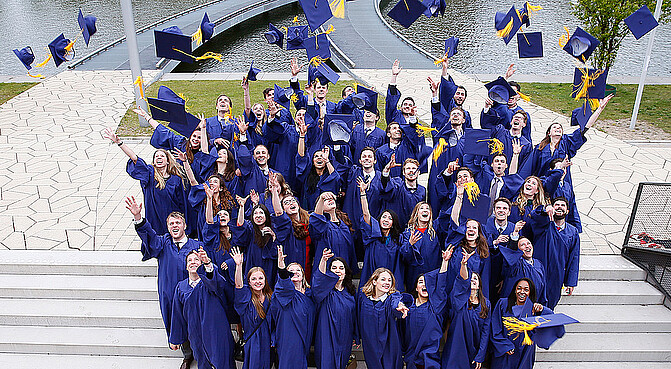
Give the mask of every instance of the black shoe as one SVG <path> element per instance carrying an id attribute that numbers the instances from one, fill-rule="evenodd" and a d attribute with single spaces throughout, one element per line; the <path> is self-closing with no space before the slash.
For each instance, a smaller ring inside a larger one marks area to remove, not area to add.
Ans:
<path id="1" fill-rule="evenodd" d="M 180 367 L 180 369 L 189 369 L 191 364 L 193 360 L 193 358 L 184 358 L 184 359 Z"/>

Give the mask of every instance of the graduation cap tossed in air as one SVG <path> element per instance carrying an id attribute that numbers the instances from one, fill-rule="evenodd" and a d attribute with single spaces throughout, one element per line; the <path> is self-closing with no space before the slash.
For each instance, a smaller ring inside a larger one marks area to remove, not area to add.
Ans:
<path id="1" fill-rule="evenodd" d="M 257 79 L 257 74 L 261 72 L 261 70 L 253 67 L 254 61 L 253 59 L 252 61 L 249 70 L 247 74 L 247 80 L 250 81 L 256 81 Z"/>
<path id="2" fill-rule="evenodd" d="M 563 49 L 572 56 L 584 63 L 591 55 L 600 43 L 600 41 L 579 27 L 577 27 L 573 34 L 568 39 Z"/>
<path id="3" fill-rule="evenodd" d="M 528 2 L 527 1 L 519 11 L 519 16 L 521 23 L 528 27 L 530 26 L 530 18 L 531 14 L 537 11 L 542 10 L 542 6 L 536 6 L 532 5 Z"/>
<path id="4" fill-rule="evenodd" d="M 395 20 L 405 28 L 409 28 L 428 8 L 421 2 L 417 0 L 400 0 L 392 9 L 388 14 L 388 16 Z"/>
<path id="5" fill-rule="evenodd" d="M 378 93 L 363 86 L 358 83 L 356 94 L 352 95 L 352 100 L 356 107 L 363 110 L 371 112 L 375 114 L 379 114 L 377 106 Z"/>
<path id="6" fill-rule="evenodd" d="M 270 27 L 268 31 L 264 33 L 264 37 L 265 37 L 269 44 L 273 44 L 277 45 L 281 48 L 283 47 L 284 33 L 276 27 L 271 23 L 269 23 L 268 27 Z"/>
<path id="7" fill-rule="evenodd" d="M 308 22 L 310 28 L 312 32 L 316 32 L 319 27 L 327 21 L 333 16 L 328 0 L 298 0 L 301 6 Z"/>
<path id="8" fill-rule="evenodd" d="M 636 39 L 639 39 L 656 27 L 658 23 L 654 16 L 647 6 L 643 5 L 642 7 L 637 10 L 629 16 L 623 20 Z"/>
<path id="9" fill-rule="evenodd" d="M 330 43 L 326 35 L 322 33 L 305 39 L 303 42 L 307 55 L 309 61 L 312 62 L 314 57 L 318 57 L 323 60 L 327 59 L 331 57 Z"/>
<path id="10" fill-rule="evenodd" d="M 481 225 L 485 224 L 489 215 L 490 198 L 487 194 L 480 193 L 477 197 L 472 200 L 466 197 L 464 199 L 462 202 L 462 206 L 460 216 L 466 219 L 472 219 L 478 221 Z M 476 182 L 469 182 L 474 184 Z"/>
<path id="11" fill-rule="evenodd" d="M 511 96 L 515 96 L 517 94 L 503 77 L 499 76 L 497 79 L 484 85 L 488 90 L 488 97 L 495 102 L 502 104 L 506 104 Z"/>
<path id="12" fill-rule="evenodd" d="M 158 91 L 157 98 L 148 98 L 148 103 L 153 119 L 169 122 L 168 127 L 176 131 L 180 134 L 188 138 L 197 127 L 200 121 L 199 119 L 185 110 L 185 100 L 179 96 L 167 86 L 160 86 Z"/>
<path id="13" fill-rule="evenodd" d="M 571 96 L 576 99 L 584 98 L 587 99 L 602 99 L 605 97 L 606 83 L 608 73 L 608 69 L 603 70 L 599 69 L 575 68 L 574 75 L 574 79 Z"/>
<path id="14" fill-rule="evenodd" d="M 202 36 L 202 42 L 205 42 L 211 39 L 214 33 L 215 24 L 211 22 L 207 13 L 204 13 L 204 15 L 200 25 L 200 29 Z"/>
<path id="15" fill-rule="evenodd" d="M 494 138 L 491 138 L 490 130 L 486 129 L 480 129 L 468 128 L 464 130 L 464 154 L 480 155 L 481 156 L 488 157 L 493 154 L 503 152 L 503 144 L 498 140 Z"/>
<path id="16" fill-rule="evenodd" d="M 283 88 L 275 84 L 274 87 L 274 95 L 273 100 L 284 108 L 288 109 L 290 108 L 290 104 L 294 95 L 294 90 L 290 88 Z"/>
<path id="17" fill-rule="evenodd" d="M 315 67 L 312 65 L 309 66 L 308 71 L 308 83 L 312 83 L 314 80 L 318 80 L 321 85 L 327 85 L 329 82 L 334 84 L 338 81 L 340 77 L 338 73 L 334 71 L 325 63 L 321 62 Z"/>
<path id="18" fill-rule="evenodd" d="M 449 58 L 456 54 L 458 51 L 459 38 L 455 36 L 453 36 L 445 40 L 445 52 L 447 53 L 447 57 Z"/>
<path id="19" fill-rule="evenodd" d="M 583 105 L 573 110 L 571 116 L 571 121 L 570 126 L 580 126 L 581 131 L 583 131 L 592 114 L 591 105 L 587 99 L 585 99 Z"/>
<path id="20" fill-rule="evenodd" d="M 542 32 L 521 32 L 517 34 L 518 52 L 519 58 L 528 58 L 543 57 L 543 51 Z"/>
<path id="21" fill-rule="evenodd" d="M 506 13 L 502 12 L 496 12 L 494 21 L 496 32 L 497 30 L 497 36 L 503 39 L 506 45 L 507 45 L 516 33 L 520 28 L 522 24 L 520 17 L 517 11 L 514 6 Z"/>
<path id="22" fill-rule="evenodd" d="M 349 144 L 353 127 L 353 123 L 356 118 L 353 114 L 326 114 L 324 118 L 324 129 L 326 134 L 324 138 L 324 145 L 340 145 Z"/>
<path id="23" fill-rule="evenodd" d="M 154 34 L 156 49 L 156 57 L 177 60 L 188 63 L 193 63 L 194 57 L 191 56 L 192 52 L 192 37 L 184 34 L 178 26 L 172 26 L 161 30 L 154 30 Z"/>
<path id="24" fill-rule="evenodd" d="M 58 37 L 48 44 L 48 47 L 52 56 L 57 67 L 61 65 L 63 62 L 71 60 L 74 55 L 74 51 L 73 46 L 75 44 L 68 39 L 66 39 L 63 33 L 61 33 Z"/>
<path id="25" fill-rule="evenodd" d="M 91 36 L 95 34 L 97 30 L 96 25 L 97 18 L 92 15 L 83 16 L 82 10 L 80 8 L 78 15 L 78 23 L 83 36 L 85 42 L 88 47 Z"/>
<path id="26" fill-rule="evenodd" d="M 19 50 L 20 49 L 14 49 L 13 51 L 18 58 L 23 64 L 26 68 L 27 70 L 31 70 L 32 68 L 31 64 L 34 62 L 35 58 L 31 46 L 27 46 L 23 48 Z"/>
<path id="27" fill-rule="evenodd" d="M 291 26 L 287 28 L 287 50 L 304 49 L 303 41 L 308 38 L 309 30 L 307 24 L 302 26 Z"/>

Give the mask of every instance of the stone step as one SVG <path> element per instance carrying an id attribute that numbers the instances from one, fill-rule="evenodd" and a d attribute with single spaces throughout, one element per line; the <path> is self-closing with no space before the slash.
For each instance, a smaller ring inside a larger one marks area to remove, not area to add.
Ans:
<path id="1" fill-rule="evenodd" d="M 107 275 L 140 276 L 157 276 L 157 263 L 155 258 L 142 263 L 140 251 L 55 251 L 19 250 L 1 250 L 0 255 L 0 274 L 43 274 L 103 276 Z"/>
<path id="2" fill-rule="evenodd" d="M 11 326 L 51 326 L 66 327 L 71 326 L 121 328 L 143 328 L 162 329 L 164 326 L 157 301 L 92 300 L 58 299 L 40 299 L 2 298 L 0 302 L 0 325 Z"/>
<path id="3" fill-rule="evenodd" d="M 580 321 L 580 324 L 571 324 L 566 326 L 567 332 L 574 333 L 574 332 L 597 333 L 635 332 L 644 333 L 648 332 L 671 333 L 671 310 L 662 305 L 563 305 L 559 304 L 554 311 L 564 313 Z"/>
<path id="4" fill-rule="evenodd" d="M 564 337 L 556 341 L 549 350 L 538 349 L 536 353 L 536 360 L 548 362 L 552 361 L 569 362 L 595 362 L 599 361 L 622 362 L 664 362 L 668 364 L 671 354 L 671 334 L 665 333 L 567 333 Z M 612 368 L 619 368 L 618 365 Z"/>
<path id="5" fill-rule="evenodd" d="M 158 300 L 156 277 L 95 276 L 49 275 L 0 275 L 0 298 L 33 298 L 42 299 L 46 298 L 69 299 L 138 300 Z"/>
<path id="6" fill-rule="evenodd" d="M 13 369 L 53 369 L 57 368 L 80 369 L 115 369 L 126 368 L 130 369 L 134 368 L 153 369 L 178 369 L 183 359 L 179 357 L 172 357 L 168 358 L 160 357 L 135 357 L 113 356 L 94 356 L 72 355 L 34 354 L 26 354 L 0 353 L 0 362 Z M 195 361 L 190 368 L 197 368 Z"/>
<path id="7" fill-rule="evenodd" d="M 165 329 L 127 328 L 66 327 L 36 326 L 0 326 L 0 352 L 11 353 L 39 354 L 80 355 L 125 356 L 138 357 L 181 357 L 181 351 L 174 352 L 169 349 Z"/>
<path id="8" fill-rule="evenodd" d="M 580 271 L 579 278 L 582 280 L 645 280 L 646 274 L 644 271 L 620 255 L 580 255 Z"/>
<path id="9" fill-rule="evenodd" d="M 663 295 L 659 291 L 649 284 L 643 281 L 580 281 L 572 296 L 561 296 L 560 304 L 571 305 L 584 305 L 593 304 L 602 305 L 606 304 L 623 305 L 648 305 L 661 304 L 663 300 Z"/>

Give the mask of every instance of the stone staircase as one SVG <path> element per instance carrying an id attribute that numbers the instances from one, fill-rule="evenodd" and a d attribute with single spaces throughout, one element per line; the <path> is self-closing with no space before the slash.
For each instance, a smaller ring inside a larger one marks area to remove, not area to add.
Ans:
<path id="1" fill-rule="evenodd" d="M 13 251 L 0 251 L 0 363 L 19 369 L 52 368 L 167 368 L 176 369 L 181 362 L 180 355 L 168 349 L 156 295 L 156 263 L 152 261 L 141 263 L 139 252 L 102 251 L 88 252 Z M 564 296 L 556 310 L 578 318 L 582 323 L 568 326 L 566 336 L 554 344 L 549 351 L 538 350 L 536 368 L 548 369 L 583 368 L 587 369 L 640 368 L 668 368 L 671 358 L 671 311 L 662 305 L 663 295 L 644 281 L 645 273 L 619 256 L 581 256 L 581 281 L 573 296 Z"/>

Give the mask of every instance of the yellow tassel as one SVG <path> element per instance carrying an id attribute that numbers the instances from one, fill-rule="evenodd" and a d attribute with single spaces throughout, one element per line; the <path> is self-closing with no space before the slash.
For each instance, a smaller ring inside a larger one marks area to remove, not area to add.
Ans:
<path id="1" fill-rule="evenodd" d="M 510 336 L 514 336 L 513 339 L 517 339 L 520 333 L 524 333 L 524 337 L 522 345 L 532 345 L 533 343 L 528 334 L 528 332 L 545 323 L 550 322 L 550 320 L 540 317 L 536 317 L 536 323 L 532 324 L 526 322 L 518 319 L 514 317 L 503 317 L 503 323 L 508 332 L 507 334 Z"/>
<path id="2" fill-rule="evenodd" d="M 321 56 L 317 55 L 311 59 L 309 63 L 314 66 L 317 67 L 321 64 L 325 62 L 326 62 L 327 59 L 323 59 Z"/>
<path id="3" fill-rule="evenodd" d="M 295 103 L 296 102 L 298 101 L 298 98 L 296 94 L 295 93 L 290 96 L 290 101 Z"/>
<path id="4" fill-rule="evenodd" d="M 33 75 L 28 72 L 27 75 L 33 78 L 39 78 L 41 79 L 46 78 L 41 74 Z"/>
<path id="5" fill-rule="evenodd" d="M 189 98 L 187 97 L 182 93 L 178 93 L 178 96 L 185 101 L 184 102 L 185 111 L 189 112 L 190 110 L 190 106 L 188 106 L 188 104 Z"/>
<path id="6" fill-rule="evenodd" d="M 423 136 L 426 132 L 430 132 L 437 131 L 437 129 L 430 127 L 426 127 L 419 124 L 417 124 L 416 128 L 418 136 Z"/>
<path id="7" fill-rule="evenodd" d="M 578 101 L 579 99 L 584 98 L 589 99 L 588 93 L 588 89 L 594 86 L 594 82 L 603 72 L 603 70 L 599 70 L 595 71 L 592 75 L 589 74 L 589 70 L 586 68 L 579 68 L 582 74 L 581 78 L 581 82 L 577 85 L 572 85 L 579 90 L 575 93 L 574 100 Z"/>
<path id="8" fill-rule="evenodd" d="M 299 22 L 298 17 L 299 16 L 295 16 L 292 21 L 292 25 L 293 23 L 297 23 Z"/>
<path id="9" fill-rule="evenodd" d="M 474 182 L 466 182 L 464 186 L 469 200 L 472 205 L 476 205 L 473 203 L 479 198 L 480 192 L 479 186 Z"/>
<path id="10" fill-rule="evenodd" d="M 507 37 L 510 33 L 513 27 L 513 20 L 512 17 L 508 24 L 504 28 L 500 30 L 496 33 L 499 38 L 503 38 Z"/>
<path id="11" fill-rule="evenodd" d="M 563 34 L 562 35 L 559 40 L 559 46 L 563 48 L 568 42 L 568 41 L 570 38 L 570 32 L 568 28 L 564 26 L 565 33 Z"/>
<path id="12" fill-rule="evenodd" d="M 196 45 L 201 45 L 202 43 L 202 29 L 199 27 L 197 31 L 190 37 L 193 39 L 191 40 L 196 42 Z"/>
<path id="13" fill-rule="evenodd" d="M 66 53 L 71 53 L 73 48 L 76 41 L 76 38 L 73 42 L 72 40 L 64 49 L 68 52 Z"/>
<path id="14" fill-rule="evenodd" d="M 599 99 L 597 99 L 589 98 L 588 101 L 592 110 L 593 111 L 597 109 L 600 105 Z"/>
<path id="15" fill-rule="evenodd" d="M 435 65 L 437 66 L 441 66 L 444 61 L 448 60 L 448 57 L 446 56 L 442 57 L 444 58 L 436 59 L 434 62 Z"/>
<path id="16" fill-rule="evenodd" d="M 239 135 L 238 133 L 234 133 L 233 140 L 234 142 L 239 141 Z"/>
<path id="17" fill-rule="evenodd" d="M 541 10 L 543 9 L 542 6 L 536 6 L 532 5 L 527 2 L 528 6 L 527 7 L 530 14 Z"/>
<path id="18" fill-rule="evenodd" d="M 334 17 L 344 19 L 345 13 L 345 0 L 331 0 L 329 4 L 331 10 Z"/>
<path id="19" fill-rule="evenodd" d="M 527 102 L 530 102 L 531 99 L 530 96 L 529 96 L 518 91 L 518 95 L 519 95 L 521 99 Z"/>
<path id="20" fill-rule="evenodd" d="M 486 139 L 475 141 L 478 142 L 483 142 L 488 141 L 488 147 L 490 151 L 490 154 L 494 155 L 495 154 L 499 154 L 503 153 L 504 145 L 501 141 L 495 138 L 489 138 L 491 139 Z"/>
<path id="21" fill-rule="evenodd" d="M 223 56 L 220 54 L 212 52 L 207 52 L 203 55 L 199 57 L 196 57 L 179 49 L 173 47 L 172 50 L 173 50 L 188 56 L 198 61 L 208 59 L 215 59 L 220 62 L 224 61 L 223 60 Z"/>
<path id="22" fill-rule="evenodd" d="M 289 32 L 288 31 L 288 28 L 286 26 L 282 26 L 280 29 L 281 30 L 285 33 Z"/>
<path id="23" fill-rule="evenodd" d="M 403 0 L 407 10 L 409 13 L 409 7 L 406 0 Z"/>
<path id="24" fill-rule="evenodd" d="M 133 81 L 133 85 L 137 85 L 140 91 L 141 98 L 144 99 L 145 99 L 144 92 L 143 81 L 142 76 L 138 76 L 134 82 Z"/>
<path id="25" fill-rule="evenodd" d="M 325 31 L 321 34 L 329 34 L 335 31 L 335 29 L 333 25 L 331 24 L 329 24 L 329 26 L 326 31 Z"/>
<path id="26" fill-rule="evenodd" d="M 38 64 L 35 65 L 35 67 L 43 67 L 51 60 L 52 56 L 53 55 L 49 54 L 46 59 Z"/>
<path id="27" fill-rule="evenodd" d="M 440 157 L 444 151 L 447 144 L 446 140 L 444 138 L 440 138 L 438 143 L 434 149 L 432 155 L 434 163 L 437 163 L 437 161 Z"/>
<path id="28" fill-rule="evenodd" d="M 148 104 L 148 106 L 152 107 L 161 111 L 165 113 L 167 112 L 167 111 L 159 107 L 152 104 Z"/>

